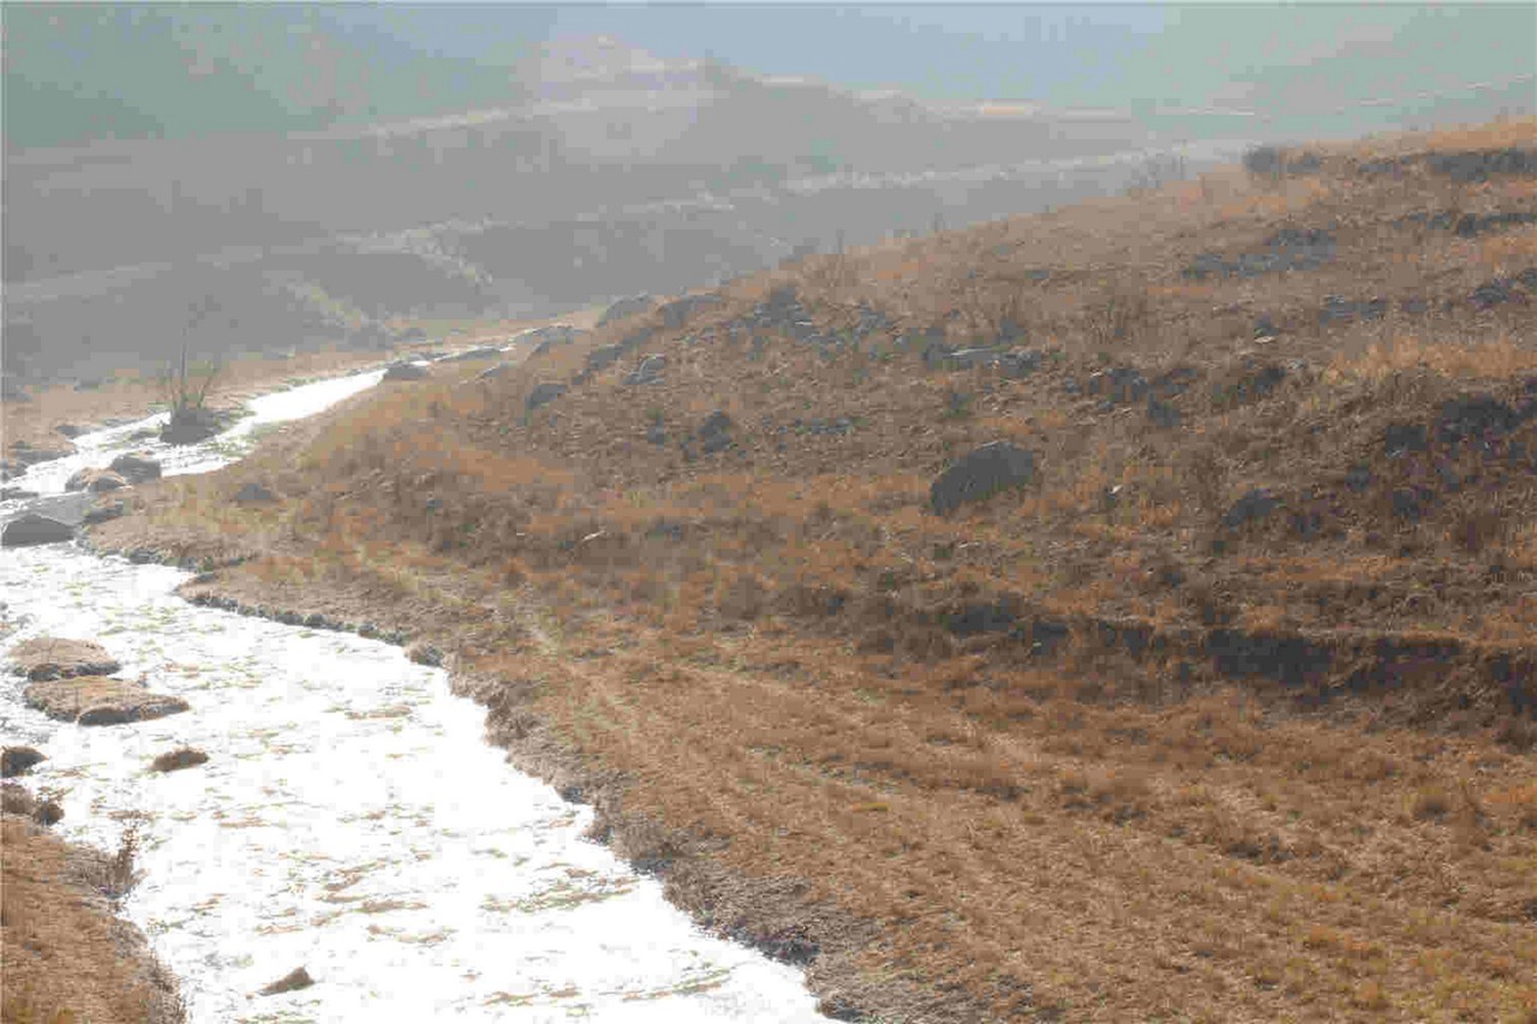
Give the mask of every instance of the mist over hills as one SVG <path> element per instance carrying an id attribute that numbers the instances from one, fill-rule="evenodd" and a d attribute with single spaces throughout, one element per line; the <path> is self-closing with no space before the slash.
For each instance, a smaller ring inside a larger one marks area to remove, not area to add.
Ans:
<path id="1" fill-rule="evenodd" d="M 568 9 L 492 9 L 489 31 L 462 10 L 221 6 L 6 9 L 5 374 L 23 381 L 95 376 L 131 365 L 156 366 L 186 345 L 196 354 L 283 350 L 325 343 L 377 344 L 402 320 L 547 314 L 637 291 L 669 292 L 710 284 L 804 253 L 1022 212 L 1229 160 L 1264 130 L 1181 130 L 1127 110 L 920 96 L 904 89 L 858 90 L 808 78 L 754 74 L 712 58 L 662 56 L 606 34 L 558 35 L 597 16 Z M 1091 24 L 1072 38 L 1116 49 L 1148 26 Z M 855 24 L 849 41 L 901 38 L 871 13 Z M 1521 85 L 1507 82 L 1473 94 L 1503 104 Z M 640 35 L 651 22 L 625 11 L 612 17 Z"/>

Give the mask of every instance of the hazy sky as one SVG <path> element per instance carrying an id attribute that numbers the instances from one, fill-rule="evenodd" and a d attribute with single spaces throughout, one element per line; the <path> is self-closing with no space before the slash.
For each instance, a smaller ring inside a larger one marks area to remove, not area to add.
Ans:
<path id="1" fill-rule="evenodd" d="M 578 4 L 541 7 L 439 2 L 408 5 L 283 5 L 241 4 L 62 6 L 4 4 L 7 136 L 26 145 L 114 131 L 120 135 L 315 127 L 331 119 L 390 118 L 507 101 L 510 65 L 544 40 L 604 34 L 665 57 L 708 57 L 761 74 L 807 76 L 854 89 L 894 87 L 930 99 L 1019 98 L 1063 106 L 1102 106 L 1132 111 L 1144 119 L 1178 118 L 1189 134 L 1240 134 L 1247 117 L 1281 132 L 1311 135 L 1354 134 L 1394 125 L 1431 103 L 1467 103 L 1470 116 L 1534 110 L 1537 4 L 1267 4 L 879 5 L 713 3 L 704 5 Z"/>

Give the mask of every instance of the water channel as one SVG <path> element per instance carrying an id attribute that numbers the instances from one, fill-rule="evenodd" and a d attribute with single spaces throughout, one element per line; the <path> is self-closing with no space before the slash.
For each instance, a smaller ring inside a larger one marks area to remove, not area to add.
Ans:
<path id="1" fill-rule="evenodd" d="M 396 647 L 348 634 L 317 631 L 190 605 L 172 594 L 188 573 L 55 544 L 0 552 L 0 603 L 16 630 L 0 648 L 39 634 L 97 640 L 124 664 L 120 674 L 189 701 L 190 711 L 144 723 L 91 728 L 57 722 L 24 705 L 20 677 L 0 676 L 0 733 L 4 743 L 33 745 L 49 756 L 24 779 L 30 789 L 58 797 L 67 814 L 54 830 L 63 838 L 113 851 L 130 822 L 138 821 L 142 878 L 121 907 L 180 981 L 191 1021 L 413 1021 L 446 1018 L 521 1021 L 821 1021 L 797 970 L 706 934 L 662 898 L 661 886 L 582 837 L 592 813 L 511 767 L 482 739 L 483 709 L 450 694 L 445 671 L 414 664 Z M 309 415 L 379 382 L 381 370 L 275 392 L 251 403 L 252 415 L 208 443 L 172 450 L 142 436 L 158 417 L 78 437 L 76 456 L 31 468 L 11 484 L 48 495 L 82 466 L 105 466 L 119 451 L 142 451 L 163 460 L 166 474 L 207 471 L 239 458 L 264 425 Z M 153 757 L 184 745 L 211 755 L 202 766 L 164 774 L 147 770 Z M 302 964 L 316 981 L 312 987 L 269 997 L 256 991 Z"/>

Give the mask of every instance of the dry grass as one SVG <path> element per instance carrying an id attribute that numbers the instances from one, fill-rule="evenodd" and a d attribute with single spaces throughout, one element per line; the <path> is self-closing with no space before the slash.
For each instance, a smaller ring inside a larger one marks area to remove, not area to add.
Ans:
<path id="1" fill-rule="evenodd" d="M 185 1018 L 173 981 L 150 955 L 142 935 L 114 916 L 105 893 L 119 891 L 117 860 L 60 841 L 7 814 L 0 823 L 4 886 L 0 936 L 4 954 L 2 1018 L 17 1024 L 58 1024 L 74 1021 L 173 1024 Z"/>
<path id="2" fill-rule="evenodd" d="M 1474 242 L 1406 220 L 1454 201 L 1524 209 L 1521 193 L 1356 174 L 1366 150 L 1337 148 L 1316 177 L 1270 182 L 1227 171 L 1207 181 L 882 247 L 735 282 L 681 330 L 658 331 L 611 367 L 577 379 L 588 353 L 649 321 L 613 325 L 486 385 L 451 376 L 366 398 L 273 438 L 237 471 L 141 488 L 139 514 L 97 528 L 97 542 L 195 557 L 256 556 L 190 591 L 378 624 L 436 644 L 522 765 L 589 794 L 620 848 L 665 872 L 674 897 L 720 927 L 806 960 L 819 992 L 900 1019 L 1521 1019 L 1537 1005 L 1537 949 L 1527 940 L 1536 730 L 1521 698 L 1531 684 L 1534 562 L 1537 422 L 1521 418 L 1537 345 L 1525 296 L 1481 310 L 1468 296 L 1490 277 Z M 1037 453 L 1036 480 L 945 519 L 928 512 L 928 481 L 970 447 L 1003 436 Z M 913 334 L 931 330 L 955 348 L 992 344 L 1007 319 L 1042 363 L 1023 378 L 924 361 Z M 1238 265 L 1283 231 L 1329 230 L 1334 259 L 1288 271 L 1186 276 L 1202 253 Z M 827 342 L 799 341 L 752 318 L 787 284 Z M 253 473 L 296 500 L 260 509 L 232 507 L 227 499 Z M 731 446 L 708 454 L 694 434 L 715 409 L 731 416 Z M 654 350 L 669 359 L 663 384 L 626 386 L 622 376 Z M 539 381 L 569 381 L 567 394 L 531 413 L 524 401 Z M 1255 492 L 1277 503 L 1245 523 L 1230 510 Z M 1391 142 L 1402 154 L 1469 143 L 1422 137 Z M 1178 414 L 1154 423 L 1145 387 Z"/>

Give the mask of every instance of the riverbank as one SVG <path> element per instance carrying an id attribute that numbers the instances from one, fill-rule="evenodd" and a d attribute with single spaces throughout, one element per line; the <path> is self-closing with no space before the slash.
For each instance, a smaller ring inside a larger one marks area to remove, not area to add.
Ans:
<path id="1" fill-rule="evenodd" d="M 0 817 L 0 876 L 3 880 L 3 922 L 0 933 L 4 962 L 3 1021 L 19 1024 L 50 1024 L 65 1020 L 89 1021 L 95 1024 L 180 1024 L 185 1018 L 175 981 L 151 953 L 143 933 L 117 916 L 108 894 L 121 888 L 125 869 L 111 856 L 87 847 L 63 842 L 24 817 L 7 813 Z M 132 871 L 131 852 L 125 870 Z"/>

